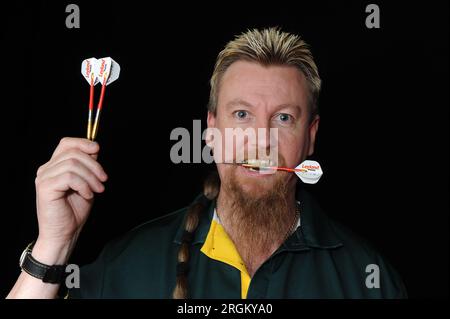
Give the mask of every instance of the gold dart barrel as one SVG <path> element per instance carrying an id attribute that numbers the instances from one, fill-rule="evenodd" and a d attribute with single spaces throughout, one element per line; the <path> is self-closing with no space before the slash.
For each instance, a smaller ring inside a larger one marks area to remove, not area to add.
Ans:
<path id="1" fill-rule="evenodd" d="M 87 139 L 91 140 L 92 124 L 92 111 L 90 108 L 88 116 L 87 134 Z"/>
<path id="2" fill-rule="evenodd" d="M 91 136 L 91 140 L 94 141 L 97 135 L 99 126 L 99 122 L 101 110 L 99 109 L 97 109 L 96 115 L 92 130 Z"/>

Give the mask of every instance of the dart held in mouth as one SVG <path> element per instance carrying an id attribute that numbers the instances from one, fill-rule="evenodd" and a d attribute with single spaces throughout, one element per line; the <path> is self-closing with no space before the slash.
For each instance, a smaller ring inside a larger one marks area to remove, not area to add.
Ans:
<path id="1" fill-rule="evenodd" d="M 239 165 L 253 171 L 257 171 L 261 173 L 268 173 L 278 171 L 282 171 L 295 173 L 303 182 L 309 184 L 313 184 L 317 183 L 323 174 L 320 164 L 316 161 L 306 160 L 296 167 L 292 168 L 273 166 L 270 160 L 263 160 L 251 159 L 237 164 Z"/>
<path id="2" fill-rule="evenodd" d="M 90 140 L 95 140 L 98 132 L 100 116 L 103 104 L 106 86 L 118 79 L 120 72 L 120 65 L 110 57 L 106 57 L 99 59 L 93 58 L 85 59 L 82 63 L 81 73 L 90 85 L 89 111 L 88 112 L 87 138 Z M 93 112 L 94 86 L 99 83 L 101 83 L 102 87 L 94 121 L 92 121 Z"/>

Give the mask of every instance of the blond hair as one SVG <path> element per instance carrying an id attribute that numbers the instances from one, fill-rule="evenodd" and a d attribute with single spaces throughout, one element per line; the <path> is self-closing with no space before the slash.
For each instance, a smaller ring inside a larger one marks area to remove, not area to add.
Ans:
<path id="1" fill-rule="evenodd" d="M 218 55 L 210 83 L 211 88 L 208 106 L 208 110 L 216 115 L 218 100 L 218 92 L 221 78 L 230 65 L 235 62 L 241 60 L 255 62 L 265 66 L 274 65 L 293 66 L 302 72 L 307 81 L 309 94 L 309 107 L 311 118 L 318 113 L 318 107 L 317 102 L 321 87 L 321 80 L 319 75 L 317 66 L 314 61 L 309 45 L 297 35 L 283 32 L 278 28 L 268 28 L 260 30 L 255 29 L 244 32 L 228 43 L 225 47 Z"/>

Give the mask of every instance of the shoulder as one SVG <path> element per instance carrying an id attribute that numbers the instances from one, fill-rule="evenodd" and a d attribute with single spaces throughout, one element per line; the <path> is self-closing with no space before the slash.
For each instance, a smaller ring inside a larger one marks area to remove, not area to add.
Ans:
<path id="1" fill-rule="evenodd" d="M 335 233 L 336 237 L 340 240 L 343 246 L 333 252 L 334 258 L 350 270 L 354 272 L 351 276 L 359 277 L 366 287 L 372 285 L 374 289 L 368 289 L 374 297 L 378 292 L 382 298 L 407 298 L 407 292 L 400 275 L 383 254 L 378 251 L 369 241 L 355 233 L 347 227 L 336 221 L 330 219 L 330 225 Z"/>
<path id="2" fill-rule="evenodd" d="M 81 268 L 81 275 L 80 288 L 70 290 L 70 298 L 157 298 L 166 297 L 170 295 L 168 282 L 174 281 L 175 275 L 175 268 L 170 266 L 176 264 L 177 245 L 174 243 L 174 239 L 187 211 L 186 207 L 174 212 L 149 221 L 136 227 L 120 237 L 108 243 L 94 262 Z M 152 285 L 142 285 L 146 282 L 152 282 Z"/>
<path id="3" fill-rule="evenodd" d="M 399 274 L 384 256 L 367 240 L 363 238 L 339 222 L 330 217 L 322 210 L 321 206 L 313 196 L 306 191 L 302 191 L 299 197 L 303 200 L 304 208 L 304 234 L 310 247 L 314 248 L 314 253 L 319 256 L 326 273 L 336 273 L 337 278 L 344 283 L 345 289 L 349 296 L 368 298 L 407 298 L 406 290 Z M 377 287 L 380 283 L 380 289 L 370 289 L 371 283 L 366 280 L 372 280 Z M 380 236 L 384 233 L 380 229 Z"/>
<path id="4" fill-rule="evenodd" d="M 129 231 L 122 236 L 110 242 L 105 246 L 104 251 L 106 261 L 110 261 L 124 254 L 128 255 L 134 252 L 139 253 L 145 250 L 147 252 L 156 252 L 161 251 L 162 248 L 172 244 L 177 233 L 185 217 L 187 210 L 187 206 L 176 211 L 148 221 L 140 225 Z"/>

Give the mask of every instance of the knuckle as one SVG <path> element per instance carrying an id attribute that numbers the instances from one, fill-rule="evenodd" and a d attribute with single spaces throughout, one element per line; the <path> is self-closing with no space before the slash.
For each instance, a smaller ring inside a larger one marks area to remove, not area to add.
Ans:
<path id="1" fill-rule="evenodd" d="M 64 144 L 68 143 L 71 139 L 72 138 L 67 137 L 63 137 L 62 139 L 61 137 L 60 144 Z"/>
<path id="2" fill-rule="evenodd" d="M 37 168 L 36 176 L 39 176 L 42 172 L 44 169 L 45 164 L 40 166 L 39 166 L 38 170 Z"/>

